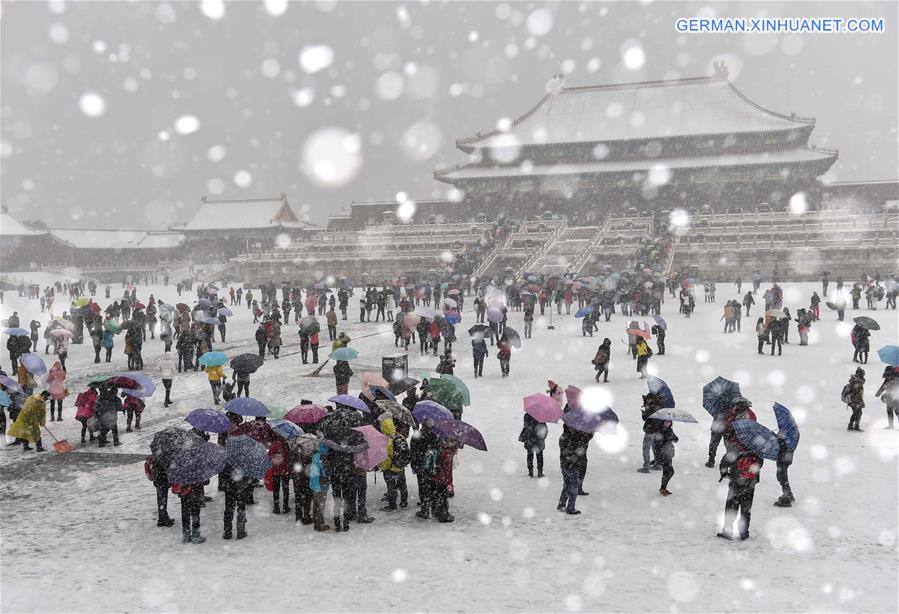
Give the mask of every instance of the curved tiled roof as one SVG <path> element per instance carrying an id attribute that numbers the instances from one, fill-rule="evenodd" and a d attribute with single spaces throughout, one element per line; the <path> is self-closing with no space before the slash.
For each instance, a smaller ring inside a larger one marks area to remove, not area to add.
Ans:
<path id="1" fill-rule="evenodd" d="M 546 165 L 482 166 L 472 164 L 436 171 L 434 175 L 436 179 L 449 183 L 459 180 L 470 179 L 549 176 L 647 171 L 659 167 L 671 170 L 711 168 L 825 162 L 829 167 L 837 158 L 838 152 L 831 150 L 798 148 L 781 151 L 701 156 L 691 156 L 663 159 L 617 160 L 602 160 L 580 163 L 566 163 Z"/>
<path id="2" fill-rule="evenodd" d="M 740 134 L 799 129 L 814 126 L 814 119 L 773 112 L 750 100 L 729 81 L 719 77 L 708 77 L 594 86 L 561 88 L 557 93 L 548 93 L 529 111 L 514 121 L 508 131 L 497 130 L 457 140 L 457 147 L 467 152 L 480 148 L 550 144 L 652 139 L 691 135 Z"/>

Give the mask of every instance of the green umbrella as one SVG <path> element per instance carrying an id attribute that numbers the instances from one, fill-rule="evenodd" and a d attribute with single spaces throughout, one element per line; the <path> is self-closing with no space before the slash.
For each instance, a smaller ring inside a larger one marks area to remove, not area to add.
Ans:
<path id="1" fill-rule="evenodd" d="M 278 420 L 283 419 L 289 410 L 286 408 L 281 406 L 265 404 L 269 411 L 269 415 L 265 417 L 270 420 Z"/>
<path id="2" fill-rule="evenodd" d="M 113 320 L 106 320 L 104 325 L 106 330 L 116 335 L 120 330 L 118 323 Z"/>
<path id="3" fill-rule="evenodd" d="M 113 376 L 107 375 L 99 375 L 92 378 L 89 383 L 98 383 L 103 382 L 110 379 Z"/>
<path id="4" fill-rule="evenodd" d="M 454 384 L 462 395 L 463 399 L 463 403 L 466 407 L 471 405 L 471 398 L 469 389 L 465 383 L 460 379 L 452 375 L 442 373 L 441 378 Z"/>
<path id="5" fill-rule="evenodd" d="M 299 323 L 301 332 L 309 335 L 320 332 L 320 324 L 316 318 L 312 316 L 306 316 Z"/>
<path id="6" fill-rule="evenodd" d="M 464 399 L 462 394 L 458 388 L 451 382 L 445 379 L 431 379 L 429 382 L 429 398 L 450 410 L 454 415 L 461 414 L 464 404 Z"/>

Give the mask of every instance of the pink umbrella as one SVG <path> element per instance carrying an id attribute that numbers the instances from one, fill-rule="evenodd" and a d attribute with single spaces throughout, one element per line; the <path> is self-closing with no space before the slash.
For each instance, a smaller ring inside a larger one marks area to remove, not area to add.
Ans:
<path id="1" fill-rule="evenodd" d="M 373 399 L 373 393 L 370 387 L 373 386 L 380 386 L 386 388 L 390 385 L 381 375 L 375 372 L 364 372 L 361 377 L 362 387 L 362 391 L 365 396 L 370 399 Z"/>
<path id="2" fill-rule="evenodd" d="M 74 334 L 66 329 L 54 329 L 49 332 L 49 335 L 56 337 L 65 337 L 70 339 L 74 338 Z"/>
<path id="3" fill-rule="evenodd" d="M 314 424 L 318 422 L 327 415 L 327 410 L 322 406 L 314 404 L 308 404 L 297 406 L 284 415 L 284 419 L 289 421 L 295 424 L 302 425 Z"/>
<path id="4" fill-rule="evenodd" d="M 556 400 L 546 394 L 536 393 L 528 396 L 524 397 L 524 411 L 540 423 L 555 423 L 563 416 L 563 412 Z"/>
<path id="5" fill-rule="evenodd" d="M 389 438 L 370 425 L 355 427 L 352 429 L 362 433 L 368 445 L 367 449 L 354 455 L 354 460 L 356 467 L 367 471 L 375 468 L 388 457 L 387 450 L 387 445 Z"/>
<path id="6" fill-rule="evenodd" d="M 579 409 L 579 399 L 582 393 L 582 390 L 574 386 L 570 385 L 565 389 L 567 403 L 571 409 Z"/>
<path id="7" fill-rule="evenodd" d="M 404 324 L 407 328 L 412 329 L 416 327 L 420 321 L 421 317 L 413 313 L 408 313 L 403 316 L 403 320 Z"/>
<path id="8" fill-rule="evenodd" d="M 651 334 L 644 330 L 631 328 L 626 330 L 627 333 L 633 335 L 647 339 L 651 339 Z"/>

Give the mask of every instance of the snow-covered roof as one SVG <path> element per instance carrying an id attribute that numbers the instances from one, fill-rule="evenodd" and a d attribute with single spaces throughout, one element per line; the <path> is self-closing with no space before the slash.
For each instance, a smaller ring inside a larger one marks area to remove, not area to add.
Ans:
<path id="1" fill-rule="evenodd" d="M 190 231 L 209 230 L 228 230 L 274 228 L 284 226 L 289 223 L 301 223 L 289 204 L 284 194 L 277 198 L 208 200 L 204 197 L 202 204 L 191 220 L 181 226 L 173 227 L 173 229 Z"/>
<path id="2" fill-rule="evenodd" d="M 48 231 L 42 231 L 34 230 L 25 226 L 16 220 L 10 215 L 5 210 L 0 213 L 0 236 L 27 236 L 46 235 Z"/>
<path id="3" fill-rule="evenodd" d="M 792 149 L 783 151 L 746 153 L 742 154 L 682 157 L 665 159 L 609 161 L 595 161 L 584 163 L 571 163 L 548 165 L 528 165 L 484 167 L 472 164 L 435 172 L 435 177 L 440 180 L 451 183 L 455 180 L 471 178 L 475 179 L 495 177 L 515 177 L 648 171 L 657 168 L 672 170 L 688 168 L 692 169 L 814 162 L 828 161 L 828 165 L 837 159 L 837 152 L 823 149 Z"/>
<path id="4" fill-rule="evenodd" d="M 50 235 L 78 249 L 161 249 L 177 247 L 184 241 L 184 235 L 180 233 L 151 231 L 138 229 L 107 229 L 85 228 L 50 228 Z"/>
<path id="5" fill-rule="evenodd" d="M 481 148 L 537 145 L 558 143 L 595 142 L 663 138 L 676 136 L 751 133 L 788 130 L 814 126 L 814 119 L 775 113 L 751 101 L 724 77 L 707 77 L 581 87 L 561 87 L 546 94 L 535 107 L 513 122 L 508 131 L 496 130 L 457 141 L 457 147 L 466 152 Z"/>

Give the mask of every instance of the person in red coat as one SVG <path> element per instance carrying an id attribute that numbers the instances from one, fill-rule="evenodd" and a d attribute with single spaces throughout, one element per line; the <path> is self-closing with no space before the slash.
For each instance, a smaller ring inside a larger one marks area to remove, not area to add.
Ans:
<path id="1" fill-rule="evenodd" d="M 269 447 L 268 453 L 272 463 L 271 471 L 273 480 L 273 514 L 286 514 L 290 512 L 289 501 L 289 487 L 291 467 L 289 447 L 283 438 L 276 438 Z M 283 508 L 279 508 L 279 497 L 283 492 Z"/>
<path id="2" fill-rule="evenodd" d="M 436 471 L 433 478 L 434 490 L 432 494 L 432 504 L 435 517 L 441 522 L 454 522 L 454 517 L 449 513 L 448 498 L 452 496 L 453 464 L 454 457 L 457 451 L 457 447 L 448 441 L 440 450 Z"/>

